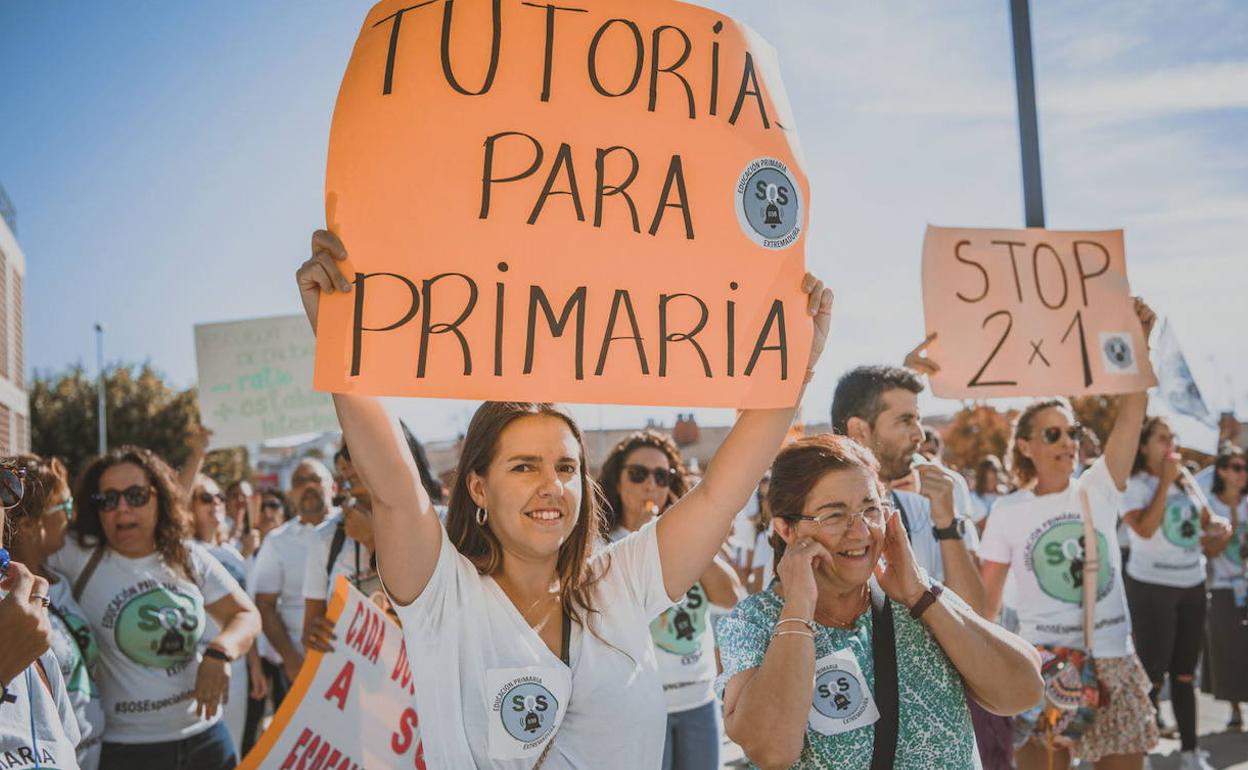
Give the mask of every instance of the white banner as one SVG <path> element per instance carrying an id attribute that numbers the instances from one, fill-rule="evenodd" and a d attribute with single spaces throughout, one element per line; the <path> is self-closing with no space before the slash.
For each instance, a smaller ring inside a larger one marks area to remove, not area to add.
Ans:
<path id="1" fill-rule="evenodd" d="M 315 339 L 305 316 L 295 315 L 239 321 L 196 325 L 194 329 L 199 383 L 198 391 L 202 423 L 213 431 L 212 447 L 230 447 L 301 434 L 339 430 L 330 394 L 313 391 L 312 378 L 315 350 Z"/>
<path id="2" fill-rule="evenodd" d="M 1150 390 L 1149 413 L 1166 417 L 1172 428 L 1178 435 L 1182 446 L 1210 454 L 1216 453 L 1218 436 L 1217 417 L 1209 408 L 1183 354 L 1176 333 L 1167 318 L 1161 324 L 1151 356 L 1159 384 Z"/>
<path id="3" fill-rule="evenodd" d="M 239 770 L 290 770 L 294 768 L 320 768 L 324 770 L 357 770 L 377 768 L 412 768 L 426 770 L 414 701 L 414 684 L 400 629 L 382 610 L 339 575 L 327 612 L 337 637 L 332 653 L 309 652 L 297 677 L 279 710 L 255 747 L 239 766 Z"/>

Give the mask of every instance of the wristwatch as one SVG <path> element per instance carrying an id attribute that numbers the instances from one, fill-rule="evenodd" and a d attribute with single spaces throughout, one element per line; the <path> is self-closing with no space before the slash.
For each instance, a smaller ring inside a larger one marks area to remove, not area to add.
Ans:
<path id="1" fill-rule="evenodd" d="M 949 526 L 943 527 L 939 527 L 933 526 L 932 531 L 936 540 L 942 540 L 961 539 L 965 531 L 965 521 L 955 516 L 954 520 Z"/>

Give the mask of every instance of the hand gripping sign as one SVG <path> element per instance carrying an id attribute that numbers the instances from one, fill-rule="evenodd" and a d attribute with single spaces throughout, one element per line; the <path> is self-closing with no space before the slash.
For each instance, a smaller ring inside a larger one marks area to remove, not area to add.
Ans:
<path id="1" fill-rule="evenodd" d="M 310 652 L 271 724 L 241 763 L 238 770 L 293 770 L 297 768 L 322 768 L 326 770 L 362 770 L 366 768 L 412 768 L 426 770 L 417 714 L 414 705 L 413 679 L 400 628 L 372 601 L 350 585 L 345 576 L 337 578 L 326 615 L 333 623 L 336 640 L 334 653 Z"/>
<path id="2" fill-rule="evenodd" d="M 370 10 L 346 69 L 332 122 L 326 183 L 327 222 L 350 252 L 344 272 L 355 285 L 351 293 L 326 295 L 320 306 L 315 387 L 322 390 L 388 395 L 613 403 L 771 407 L 792 405 L 804 378 L 812 328 L 800 289 L 810 195 L 774 51 L 752 32 L 720 13 L 671 0 L 565 0 L 556 4 L 515 0 L 384 0 Z"/>
<path id="3" fill-rule="evenodd" d="M 1157 382 L 1149 361 L 1147 344 L 1129 292 L 1121 231 L 1079 232 L 1036 229 L 1006 230 L 928 227 L 924 242 L 922 272 L 924 308 L 927 332 L 937 334 L 928 354 L 942 369 L 930 377 L 934 395 L 947 398 L 968 398 L 1129 393 L 1145 390 Z"/>

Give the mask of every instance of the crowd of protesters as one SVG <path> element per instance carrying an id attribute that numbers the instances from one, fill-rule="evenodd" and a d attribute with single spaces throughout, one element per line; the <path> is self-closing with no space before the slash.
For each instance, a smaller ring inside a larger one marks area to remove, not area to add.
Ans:
<path id="1" fill-rule="evenodd" d="M 1146 417 L 1144 393 L 1121 395 L 1109 435 L 1099 437 L 1080 426 L 1064 398 L 1037 399 L 1018 412 L 1004 457 L 988 456 L 965 468 L 946 467 L 940 433 L 923 426 L 918 404 L 925 376 L 940 368 L 919 346 L 901 366 L 863 365 L 844 374 L 833 393 L 830 433 L 788 440 L 796 409 L 744 411 L 701 475 L 668 435 L 649 428 L 625 437 L 603 458 L 588 458 L 579 426 L 551 404 L 486 402 L 470 423 L 448 492 L 433 473 L 421 444 L 372 397 L 336 394 L 344 440 L 331 469 L 314 457 L 299 461 L 286 489 L 256 488 L 248 479 L 213 479 L 202 472 L 209 434 L 192 433 L 190 458 L 179 471 L 145 448 L 120 447 L 92 460 L 73 485 L 60 460 L 27 455 L 9 458 L 0 470 L 7 562 L 0 605 L 0 756 L 18 758 L 4 767 L 226 769 L 250 750 L 312 650 L 331 651 L 335 640 L 325 609 L 333 581 L 342 574 L 400 622 L 410 650 L 427 765 L 438 768 L 644 768 L 715 770 L 729 738 L 759 768 L 1063 768 L 1080 759 L 1101 768 L 1139 768 L 1163 732 L 1178 734 L 1183 768 L 1208 768 L 1196 736 L 1196 681 L 1203 652 L 1203 689 L 1232 704 L 1232 730 L 1242 727 L 1241 702 L 1248 700 L 1247 646 L 1248 470 L 1243 449 L 1227 443 L 1203 474 L 1188 471 L 1166 420 Z M 1081 649 L 1102 701 L 1085 729 L 1063 733 L 1044 727 L 1050 663 Z M 486 725 L 499 682 L 520 671 L 557 704 L 534 739 L 518 742 Z M 320 232 L 298 280 L 314 327 L 320 292 L 339 286 L 343 246 Z M 815 327 L 810 367 L 817 362 L 829 329 L 831 293 L 809 275 L 804 285 Z M 1157 703 L 1167 685 L 1175 725 L 1162 724 Z M 1136 303 L 1146 332 L 1154 314 Z"/>

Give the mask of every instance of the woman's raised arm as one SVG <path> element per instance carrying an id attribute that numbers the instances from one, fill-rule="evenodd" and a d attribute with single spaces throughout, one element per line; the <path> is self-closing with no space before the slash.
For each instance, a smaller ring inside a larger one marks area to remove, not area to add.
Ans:
<path id="1" fill-rule="evenodd" d="M 433 573 L 441 544 L 440 523 L 411 456 L 398 421 L 390 417 L 378 398 L 334 393 L 333 399 L 346 444 L 350 447 L 352 462 L 372 496 L 377 558 L 380 572 L 391 597 L 400 604 L 408 604 L 421 594 Z M 306 313 L 315 331 L 321 293 L 351 292 L 352 286 L 338 266 L 348 256 L 342 242 L 332 232 L 317 230 L 312 237 L 312 256 L 298 269 L 296 276 Z"/>
<path id="2" fill-rule="evenodd" d="M 788 408 L 744 410 L 710 462 L 702 482 L 661 516 L 657 525 L 657 535 L 665 587 L 669 597 L 681 597 L 708 567 L 720 548 L 736 515 L 744 506 L 773 459 L 789 429 L 800 404 L 803 385 L 796 404 Z M 801 287 L 808 297 L 807 313 L 814 317 L 814 329 L 807 373 L 807 380 L 823 350 L 829 328 L 833 294 L 818 279 L 807 273 Z"/>

